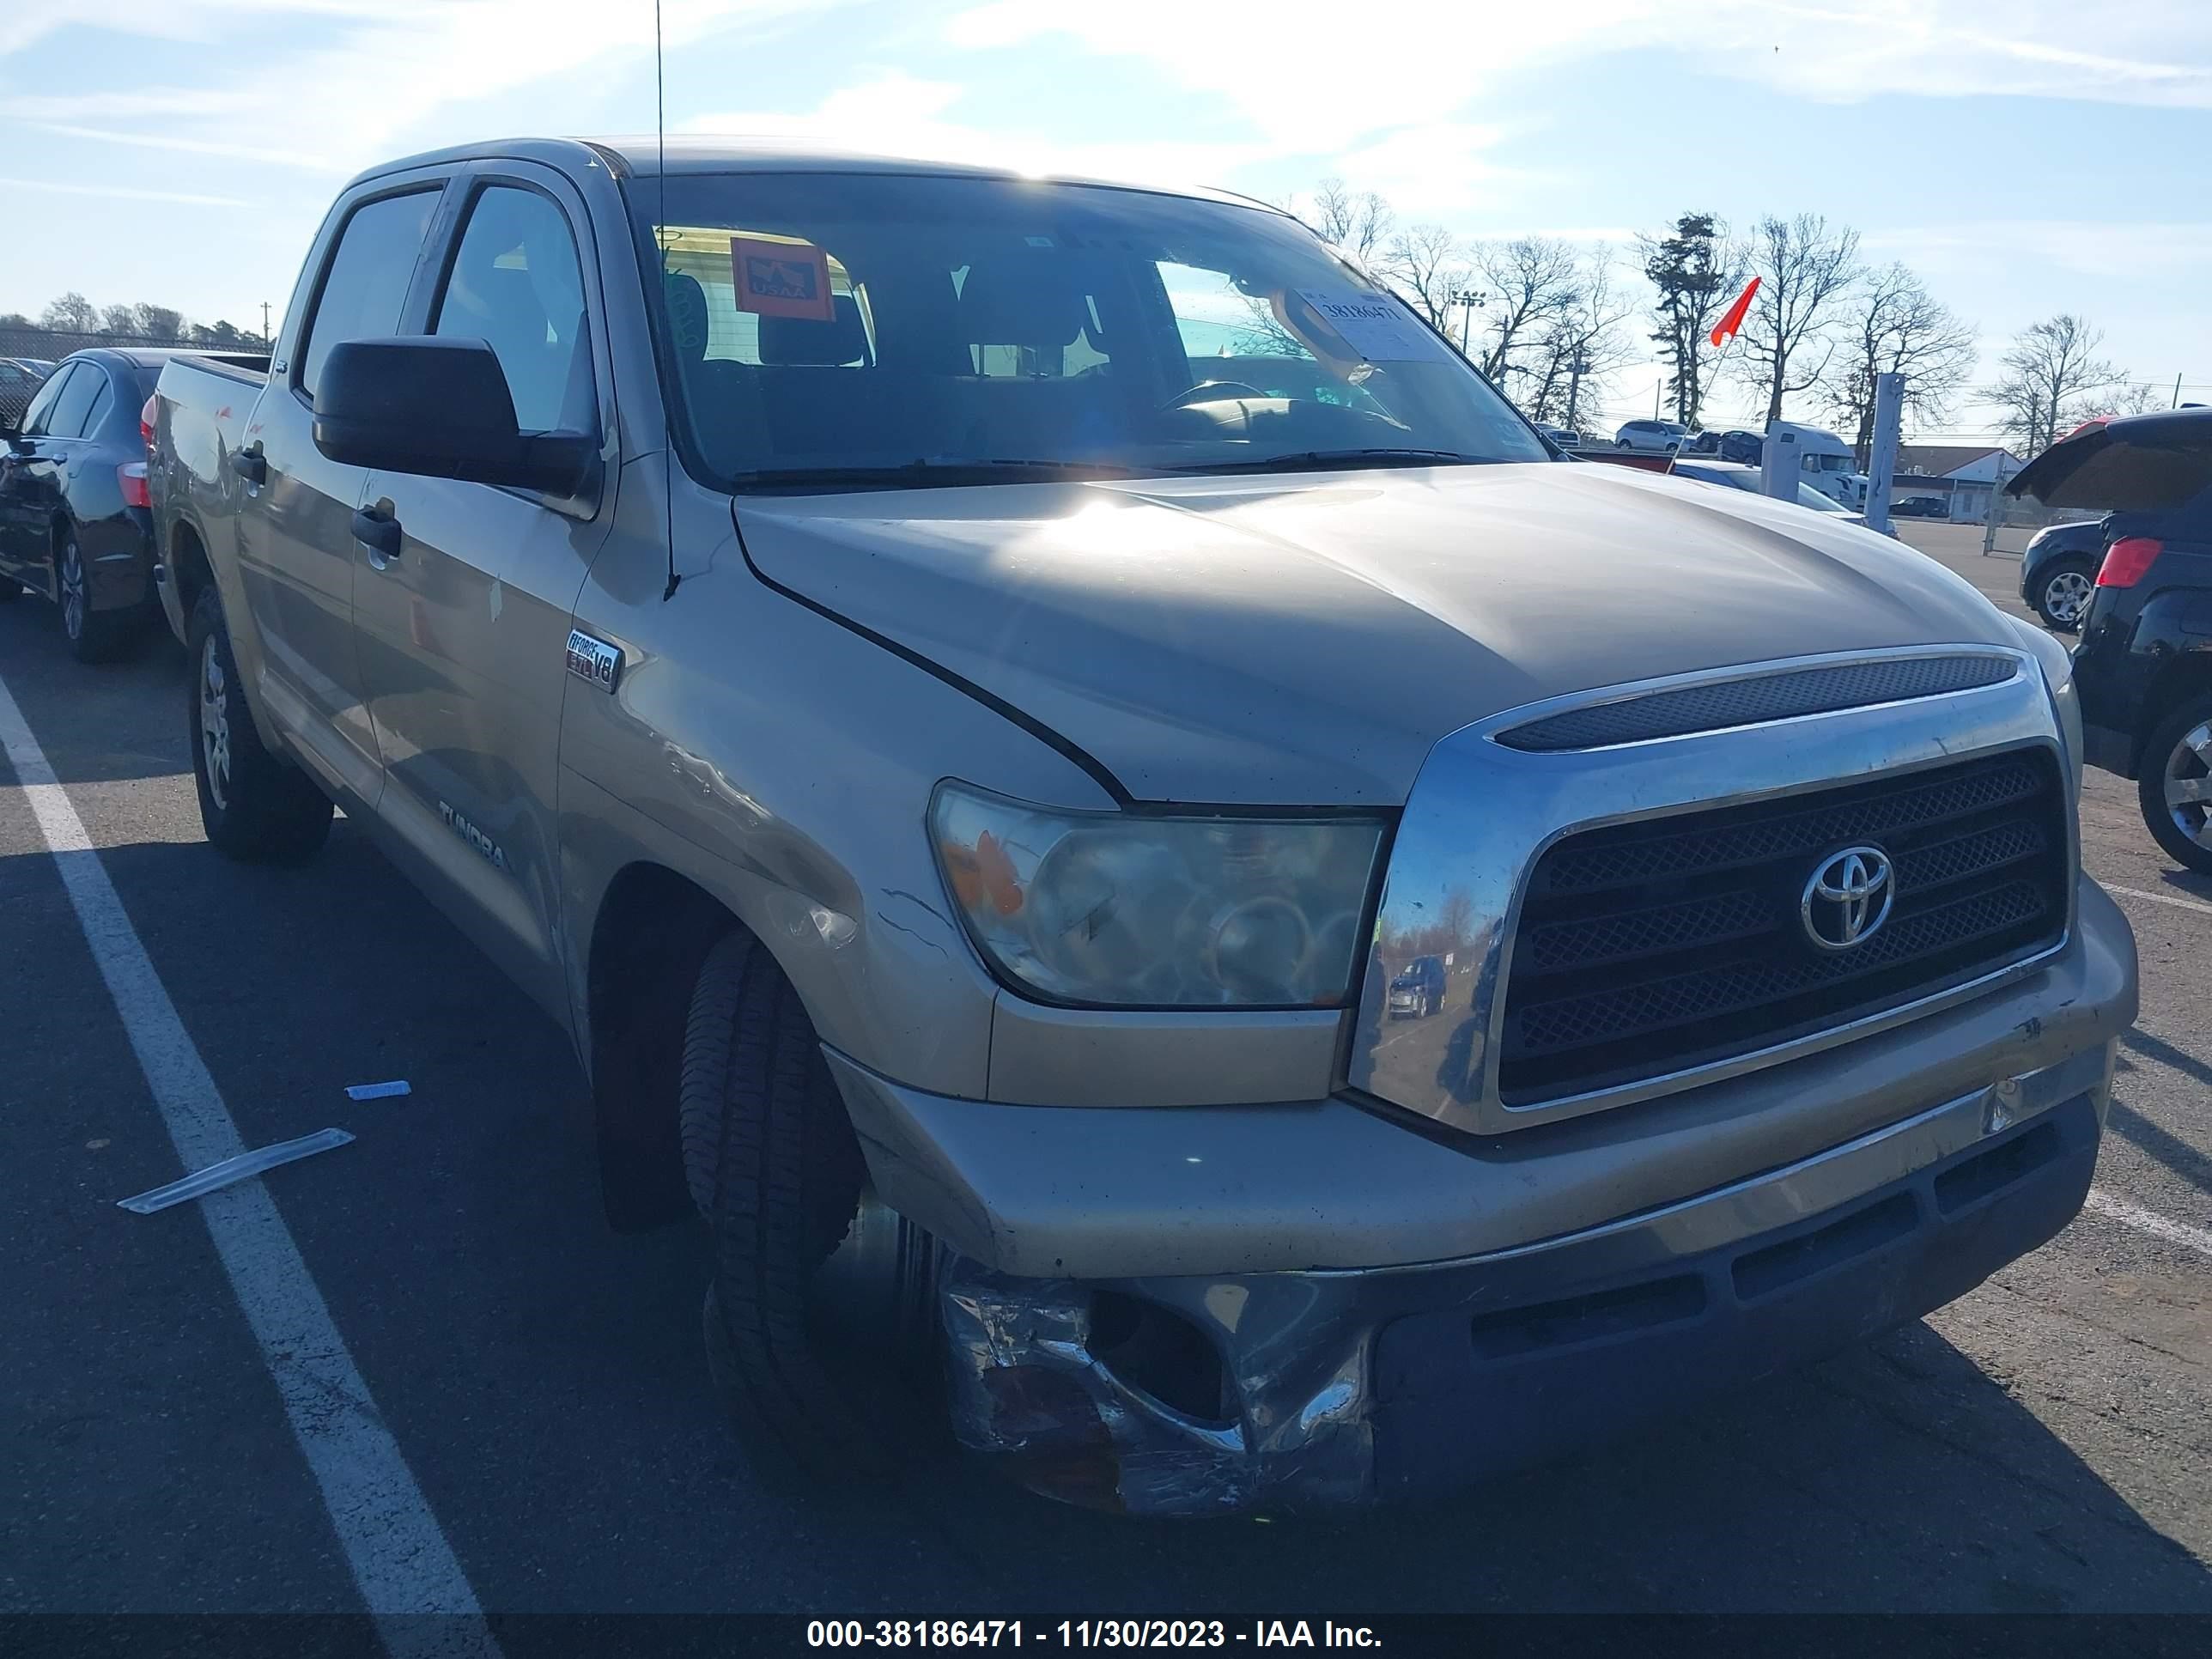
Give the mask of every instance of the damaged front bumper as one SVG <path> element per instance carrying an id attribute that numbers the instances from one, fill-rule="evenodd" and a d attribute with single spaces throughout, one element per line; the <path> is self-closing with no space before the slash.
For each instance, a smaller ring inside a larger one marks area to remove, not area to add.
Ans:
<path id="1" fill-rule="evenodd" d="M 1182 1516 L 1350 1506 L 1466 1484 L 1623 1431 L 1728 1385 L 1779 1372 L 1931 1311 L 2063 1228 L 2087 1194 L 2108 1100 L 2113 1039 L 2135 1015 L 2133 942 L 2108 898 L 2085 884 L 2077 937 L 2049 969 L 1990 998 L 1861 1044 L 1620 1114 L 1502 1138 L 1444 1142 L 1341 1102 L 1206 1112 L 1006 1108 L 916 1097 L 832 1054 L 879 1192 L 948 1247 L 939 1291 L 955 1433 L 1024 1484 L 1054 1498 L 1131 1513 Z M 1759 1173 L 1699 1184 L 1688 1176 L 1718 1155 Z M 1808 1148 L 1780 1130 L 1811 1120 L 1842 1134 Z M 1653 1181 L 1693 1196 L 1650 1200 Z"/>

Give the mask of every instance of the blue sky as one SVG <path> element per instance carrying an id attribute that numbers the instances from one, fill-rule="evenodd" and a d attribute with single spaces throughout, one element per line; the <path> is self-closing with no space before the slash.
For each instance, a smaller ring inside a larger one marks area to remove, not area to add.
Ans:
<path id="1" fill-rule="evenodd" d="M 809 134 L 829 143 L 1230 188 L 1278 198 L 1331 173 L 1389 195 L 1407 220 L 1436 220 L 1472 236 L 1540 231 L 1617 245 L 1692 208 L 1745 223 L 1764 213 L 1818 212 L 1861 228 L 1869 254 L 1905 259 L 1982 332 L 1984 382 L 2013 331 L 2038 317 L 2072 309 L 2104 329 L 2106 354 L 2133 377 L 2212 398 L 2212 0 L 1817 0 L 1577 1 L 1559 6 L 1408 0 L 1385 8 L 1184 0 L 664 0 L 668 115 L 672 129 Z M 653 113 L 651 0 L 73 0 L 0 17 L 0 309 L 35 311 L 66 288 L 102 304 L 146 300 L 247 325 L 285 302 L 300 256 L 336 185 L 364 164 L 441 143 L 514 133 L 649 131 Z M 1648 413 L 1655 369 L 1637 365 L 1615 378 L 1609 414 Z M 1988 412 L 1966 404 L 1948 426 L 1962 437 L 1985 428 Z"/>

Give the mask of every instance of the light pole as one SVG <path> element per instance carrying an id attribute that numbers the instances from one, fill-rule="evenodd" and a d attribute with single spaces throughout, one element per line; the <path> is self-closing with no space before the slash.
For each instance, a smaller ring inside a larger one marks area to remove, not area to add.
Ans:
<path id="1" fill-rule="evenodd" d="M 1580 432 L 1577 416 L 1580 380 L 1589 372 L 1589 366 L 1583 353 L 1577 349 L 1569 365 L 1570 379 L 1569 399 L 1566 410 L 1565 424 L 1569 431 Z"/>
<path id="2" fill-rule="evenodd" d="M 1462 308 L 1461 349 L 1463 356 L 1468 355 L 1471 317 L 1474 312 L 1485 305 L 1486 296 L 1479 291 L 1463 288 L 1453 295 L 1451 301 Z"/>

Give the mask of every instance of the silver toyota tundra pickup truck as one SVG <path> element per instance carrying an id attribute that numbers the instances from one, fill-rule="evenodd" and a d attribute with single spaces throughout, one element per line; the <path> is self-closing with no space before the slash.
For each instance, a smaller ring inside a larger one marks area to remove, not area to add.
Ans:
<path id="1" fill-rule="evenodd" d="M 208 839 L 239 859 L 302 859 L 342 808 L 568 1032 L 590 1082 L 610 1215 L 623 1226 L 699 1213 L 712 1246 L 708 1363 L 752 1445 L 805 1471 L 880 1469 L 908 1445 L 899 1379 L 937 1395 L 959 1442 L 1057 1497 L 1148 1514 L 1359 1504 L 1482 1477 L 1917 1318 L 2058 1231 L 2084 1200 L 2136 976 L 2129 927 L 2078 865 L 2079 723 L 2064 652 L 1909 549 L 1793 505 L 1563 459 L 1402 303 L 1283 214 L 1249 201 L 770 149 L 525 141 L 396 161 L 346 187 L 309 252 L 267 373 L 178 361 L 161 380 L 153 480 L 167 614 L 191 653 L 191 729 Z M 1427 959 L 1441 965 L 1422 1018 L 1389 1018 L 1393 981 Z"/>

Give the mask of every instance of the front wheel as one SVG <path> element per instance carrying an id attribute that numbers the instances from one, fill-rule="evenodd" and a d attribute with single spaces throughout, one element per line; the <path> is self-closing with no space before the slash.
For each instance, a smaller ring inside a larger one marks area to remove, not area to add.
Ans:
<path id="1" fill-rule="evenodd" d="M 2188 702 L 2153 731 L 2145 746 L 2139 779 L 2139 801 L 2148 827 L 2162 849 L 2185 868 L 2212 875 L 2212 695 L 2199 695 Z"/>
<path id="2" fill-rule="evenodd" d="M 261 741 L 245 700 L 216 592 L 210 584 L 201 594 L 191 616 L 189 643 L 192 664 L 189 715 L 196 785 L 204 830 L 210 843 L 230 858 L 250 862 L 296 863 L 313 854 L 328 837 L 333 812 L 331 802 L 306 775 L 269 751 Z"/>
<path id="3" fill-rule="evenodd" d="M 866 1480 L 890 1474 L 918 1435 L 914 1386 L 935 1356 L 935 1305 L 939 1253 L 932 1237 L 874 1200 L 857 1139 L 798 993 L 752 935 L 734 930 L 708 952 L 692 994 L 683 1051 L 679 1100 L 684 1169 L 692 1195 L 712 1234 L 714 1262 L 703 1316 L 708 1368 L 746 1447 L 765 1473 Z"/>
<path id="4" fill-rule="evenodd" d="M 2060 560 L 2039 574 L 2034 592 L 2034 608 L 2048 627 L 2061 632 L 2078 631 L 2094 594 L 2094 572 L 2086 562 Z"/>

